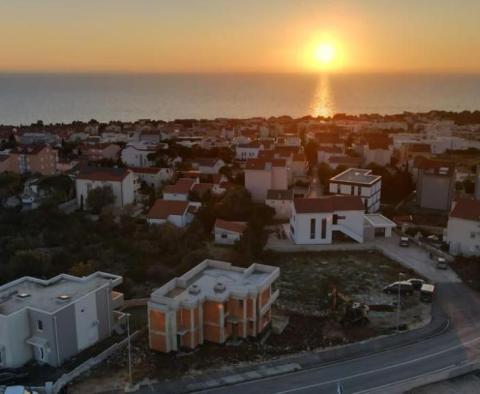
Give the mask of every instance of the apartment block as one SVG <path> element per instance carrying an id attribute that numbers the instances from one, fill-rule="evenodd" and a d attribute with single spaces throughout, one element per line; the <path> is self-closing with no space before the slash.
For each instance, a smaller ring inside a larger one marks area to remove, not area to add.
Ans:
<path id="1" fill-rule="evenodd" d="M 0 365 L 4 368 L 18 368 L 31 361 L 56 367 L 85 349 L 110 336 L 117 325 L 123 323 L 124 315 L 114 310 L 123 305 L 123 294 L 112 290 L 123 282 L 121 276 L 98 272 L 81 278 L 63 274 L 47 280 L 28 277 L 21 278 L 0 287 Z"/>
<path id="2" fill-rule="evenodd" d="M 329 181 L 329 192 L 332 194 L 355 196 L 361 197 L 367 213 L 377 212 L 380 208 L 381 186 L 381 176 L 373 175 L 371 170 L 355 168 L 350 168 L 333 177 Z"/>
<path id="3" fill-rule="evenodd" d="M 29 173 L 38 173 L 42 175 L 51 175 L 55 174 L 57 170 L 58 154 L 56 150 L 51 148 L 49 145 L 21 145 L 14 149 L 10 153 L 10 166 L 9 171 L 20 174 Z"/>
<path id="4" fill-rule="evenodd" d="M 205 342 L 223 343 L 229 339 L 255 337 L 264 331 L 271 321 L 271 307 L 279 295 L 279 290 L 272 291 L 272 285 L 281 272 L 278 267 L 259 264 L 252 264 L 249 268 L 235 267 L 231 263 L 213 260 L 206 260 L 180 277 L 172 280 L 152 293 L 148 305 L 149 333 L 149 343 L 151 349 L 162 352 L 176 351 L 182 348 L 193 349 Z"/>

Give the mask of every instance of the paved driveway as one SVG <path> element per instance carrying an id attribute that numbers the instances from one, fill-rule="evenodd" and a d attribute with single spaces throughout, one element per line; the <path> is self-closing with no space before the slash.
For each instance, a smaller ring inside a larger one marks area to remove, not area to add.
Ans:
<path id="1" fill-rule="evenodd" d="M 377 238 L 372 244 L 379 248 L 389 257 L 397 261 L 403 265 L 413 269 L 430 280 L 430 281 L 442 283 L 447 282 L 462 282 L 453 270 L 449 269 L 445 270 L 440 270 L 436 268 L 436 262 L 430 258 L 429 253 L 420 247 L 411 243 L 409 247 L 399 247 L 399 237 L 397 234 L 393 233 L 391 238 Z"/>

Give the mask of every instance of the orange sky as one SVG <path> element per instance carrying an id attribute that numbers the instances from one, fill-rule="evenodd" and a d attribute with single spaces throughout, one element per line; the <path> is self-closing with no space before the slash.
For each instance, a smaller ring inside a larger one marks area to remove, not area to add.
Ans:
<path id="1" fill-rule="evenodd" d="M 198 0 L 181 1 L 151 0 L 84 0 L 80 2 L 52 0 L 16 0 L 0 2 L 0 71 L 28 72 L 32 71 L 101 72 L 310 72 L 325 69 L 342 72 L 452 71 L 480 72 L 480 38 L 479 29 L 480 1 L 476 0 L 405 0 L 401 2 L 382 0 L 343 1 L 339 0 L 266 0 L 262 1 Z M 314 60 L 315 47 L 324 42 L 335 47 L 335 59 L 327 65 Z"/>

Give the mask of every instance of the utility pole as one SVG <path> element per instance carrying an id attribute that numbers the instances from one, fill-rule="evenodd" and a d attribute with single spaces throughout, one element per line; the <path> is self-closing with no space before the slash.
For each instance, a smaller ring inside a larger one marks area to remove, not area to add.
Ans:
<path id="1" fill-rule="evenodd" d="M 131 347 L 130 328 L 130 313 L 127 313 L 127 333 L 128 353 L 128 364 L 129 384 L 131 388 L 132 386 L 132 373 L 131 354 Z"/>
<path id="2" fill-rule="evenodd" d="M 397 309 L 397 318 L 396 316 L 397 324 L 397 333 L 401 332 L 400 331 L 400 320 L 401 302 L 401 285 L 399 282 L 398 286 L 398 290 Z M 398 278 L 400 283 L 404 275 L 403 273 L 399 273 L 399 277 Z"/>

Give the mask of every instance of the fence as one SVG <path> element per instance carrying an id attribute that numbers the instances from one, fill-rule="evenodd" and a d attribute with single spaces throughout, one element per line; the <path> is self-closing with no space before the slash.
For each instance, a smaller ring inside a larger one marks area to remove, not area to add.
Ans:
<path id="1" fill-rule="evenodd" d="M 53 385 L 50 383 L 46 383 L 45 388 L 46 394 L 56 394 L 60 392 L 60 390 L 72 381 L 95 366 L 101 363 L 128 344 L 128 337 L 121 341 L 116 343 L 98 355 L 88 360 L 71 371 L 67 373 L 62 375 Z M 140 333 L 140 331 L 137 331 L 130 335 L 130 341 L 137 337 Z"/>

